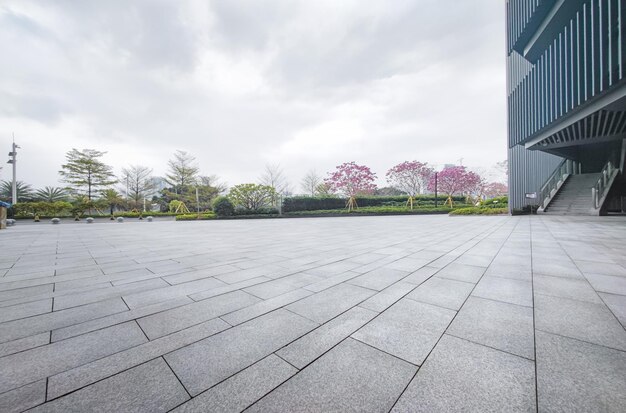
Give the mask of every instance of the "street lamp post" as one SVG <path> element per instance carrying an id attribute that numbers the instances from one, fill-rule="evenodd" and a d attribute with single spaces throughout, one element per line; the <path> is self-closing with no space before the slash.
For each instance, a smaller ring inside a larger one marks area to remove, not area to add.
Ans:
<path id="1" fill-rule="evenodd" d="M 12 164 L 12 204 L 16 204 L 18 200 L 17 199 L 17 190 L 16 167 L 16 161 L 17 149 L 20 148 L 13 140 L 12 147 L 12 151 L 8 154 L 11 159 L 6 163 Z"/>

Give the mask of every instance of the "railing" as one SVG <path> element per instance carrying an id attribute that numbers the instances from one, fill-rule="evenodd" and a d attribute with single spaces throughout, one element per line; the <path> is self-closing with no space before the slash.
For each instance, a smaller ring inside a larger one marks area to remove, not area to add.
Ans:
<path id="1" fill-rule="evenodd" d="M 601 207 L 600 203 L 602 199 L 606 196 L 606 194 L 609 189 L 609 184 L 614 173 L 618 171 L 613 164 L 609 161 L 604 167 L 601 172 L 601 176 L 596 183 L 592 188 L 592 193 L 593 205 L 596 210 Z"/>
<path id="2" fill-rule="evenodd" d="M 546 182 L 541 188 L 540 192 L 541 208 L 545 209 L 545 208 L 552 197 L 552 191 L 556 190 L 563 181 L 565 177 L 569 172 L 568 163 L 565 158 L 557 167 L 553 173 Z"/>

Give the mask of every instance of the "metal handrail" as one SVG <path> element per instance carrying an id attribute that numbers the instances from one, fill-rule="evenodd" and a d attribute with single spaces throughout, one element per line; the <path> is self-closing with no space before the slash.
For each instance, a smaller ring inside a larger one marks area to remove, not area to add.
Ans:
<path id="1" fill-rule="evenodd" d="M 616 170 L 613 164 L 609 161 L 603 168 L 601 172 L 601 176 L 592 188 L 592 193 L 593 205 L 596 210 L 600 207 L 600 200 L 604 198 L 609 188 L 608 184 L 613 174 Z"/>
<path id="2" fill-rule="evenodd" d="M 565 159 L 557 166 L 552 174 L 541 188 L 540 193 L 541 207 L 544 208 L 546 207 L 546 200 L 548 200 L 553 190 L 557 189 L 558 185 L 563 181 L 564 177 L 568 172 L 567 164 Z"/>

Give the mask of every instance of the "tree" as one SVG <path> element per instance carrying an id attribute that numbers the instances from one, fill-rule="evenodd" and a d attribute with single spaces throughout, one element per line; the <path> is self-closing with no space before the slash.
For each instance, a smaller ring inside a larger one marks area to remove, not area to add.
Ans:
<path id="1" fill-rule="evenodd" d="M 22 202 L 29 201 L 33 199 L 33 193 L 31 185 L 27 184 L 22 181 L 17 181 L 16 186 L 17 198 L 18 202 Z M 11 202 L 12 196 L 12 181 L 2 181 L 0 184 L 0 199 L 5 200 L 3 201 Z"/>
<path id="2" fill-rule="evenodd" d="M 144 199 L 150 197 L 154 194 L 156 186 L 152 174 L 152 169 L 144 166 L 137 165 L 133 165 L 122 169 L 121 183 L 126 185 L 126 197 L 133 208 L 138 209 Z"/>
<path id="3" fill-rule="evenodd" d="M 444 169 L 437 174 L 437 190 L 447 195 L 447 202 L 452 206 L 452 196 L 455 194 L 463 194 L 468 195 L 472 192 L 475 191 L 481 180 L 480 176 L 474 172 L 468 171 L 464 166 L 452 166 Z M 430 191 L 434 191 L 435 187 L 435 176 L 434 173 L 427 186 Z"/>
<path id="4" fill-rule="evenodd" d="M 175 193 L 181 193 L 185 188 L 185 187 L 195 183 L 199 169 L 195 162 L 196 158 L 184 151 L 178 150 L 174 153 L 174 158 L 168 161 L 168 166 L 169 170 L 164 179 L 173 187 Z"/>
<path id="5" fill-rule="evenodd" d="M 313 168 L 305 175 L 301 182 L 301 186 L 304 191 L 312 196 L 315 196 L 318 186 L 322 183 L 322 179 Z"/>
<path id="6" fill-rule="evenodd" d="M 323 182 L 322 182 L 316 186 L 314 194 L 319 197 L 331 197 L 335 196 L 335 194 L 333 190 L 327 183 Z"/>
<path id="7" fill-rule="evenodd" d="M 67 191 L 63 188 L 46 186 L 45 188 L 37 190 L 35 193 L 35 198 L 41 201 L 49 202 L 66 201 L 68 196 Z"/>
<path id="8" fill-rule="evenodd" d="M 73 192 L 77 194 L 85 194 L 91 203 L 94 192 L 99 188 L 104 188 L 116 183 L 116 181 L 111 167 L 103 163 L 100 159 L 106 152 L 89 149 L 84 149 L 80 151 L 74 148 L 66 154 L 67 163 L 62 165 L 62 169 L 59 173 L 62 181 L 68 183 Z"/>
<path id="9" fill-rule="evenodd" d="M 214 188 L 218 194 L 222 194 L 226 192 L 228 188 L 226 183 L 221 182 L 219 175 L 209 175 L 207 176 L 199 176 L 199 181 L 201 185 Z"/>
<path id="10" fill-rule="evenodd" d="M 342 164 L 336 167 L 335 171 L 328 174 L 330 176 L 324 182 L 329 186 L 332 191 L 340 192 L 349 198 L 346 207 L 351 210 L 357 207 L 355 198 L 357 195 L 370 194 L 376 190 L 376 185 L 374 182 L 376 178 L 376 174 L 371 171 L 369 167 L 357 164 L 353 161 Z"/>
<path id="11" fill-rule="evenodd" d="M 268 186 L 274 188 L 274 194 L 272 200 L 273 206 L 278 207 L 279 199 L 280 194 L 287 195 L 291 192 L 289 183 L 286 178 L 282 169 L 279 164 L 272 165 L 267 164 L 259 182 L 263 186 Z"/>
<path id="12" fill-rule="evenodd" d="M 101 202 L 106 205 L 109 209 L 112 216 L 115 208 L 124 204 L 124 200 L 120 194 L 114 189 L 109 189 L 102 190 L 102 195 Z"/>
<path id="13" fill-rule="evenodd" d="M 423 191 L 429 180 L 433 172 L 433 168 L 429 167 L 427 163 L 423 163 L 416 161 L 406 161 L 389 169 L 386 174 L 387 182 L 389 183 L 394 187 L 408 194 L 409 198 L 407 202 L 411 209 L 413 209 L 413 201 L 415 196 Z"/>
<path id="14" fill-rule="evenodd" d="M 372 195 L 377 196 L 386 196 L 384 197 L 393 196 L 398 196 L 407 195 L 407 193 L 396 188 L 392 186 L 388 186 L 388 187 L 377 188 Z"/>
<path id="15" fill-rule="evenodd" d="M 508 193 L 508 188 L 505 184 L 497 182 L 491 182 L 486 185 L 484 191 L 484 195 L 488 198 L 492 198 L 502 196 L 506 196 Z"/>
<path id="16" fill-rule="evenodd" d="M 236 207 L 249 211 L 256 211 L 262 208 L 270 206 L 276 195 L 276 191 L 272 186 L 255 184 L 249 183 L 251 184 L 242 184 L 234 186 L 230 191 L 228 197 Z"/>
<path id="17" fill-rule="evenodd" d="M 499 172 L 503 174 L 508 178 L 509 173 L 509 169 L 508 160 L 506 159 L 504 160 L 496 163 L 495 167 Z"/>

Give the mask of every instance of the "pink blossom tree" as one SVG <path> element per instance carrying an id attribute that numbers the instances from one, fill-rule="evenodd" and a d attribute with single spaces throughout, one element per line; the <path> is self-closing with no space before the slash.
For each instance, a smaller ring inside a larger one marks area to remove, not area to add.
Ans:
<path id="1" fill-rule="evenodd" d="M 488 198 L 492 198 L 500 196 L 506 196 L 508 193 L 508 185 L 498 182 L 491 182 L 486 185 L 484 191 L 484 195 Z"/>
<path id="2" fill-rule="evenodd" d="M 456 194 L 469 196 L 472 193 L 476 191 L 480 184 L 481 180 L 480 176 L 474 172 L 468 171 L 462 166 L 447 167 L 437 174 L 437 189 L 448 196 L 446 201 L 452 208 L 452 196 Z M 429 190 L 434 191 L 435 187 L 435 175 L 433 175 L 429 182 L 428 187 Z"/>
<path id="3" fill-rule="evenodd" d="M 415 196 L 422 192 L 429 180 L 434 170 L 425 163 L 423 163 L 416 161 L 405 161 L 393 167 L 387 171 L 386 176 L 387 182 L 394 187 L 408 194 L 409 198 L 407 202 L 411 209 L 413 209 L 413 201 Z"/>
<path id="4" fill-rule="evenodd" d="M 369 167 L 357 164 L 353 161 L 339 165 L 334 172 L 330 172 L 328 178 L 324 180 L 332 192 L 338 192 L 343 194 L 349 198 L 346 206 L 350 211 L 356 207 L 356 195 L 370 194 L 377 188 L 374 182 L 376 178 L 376 174 L 371 171 Z"/>

